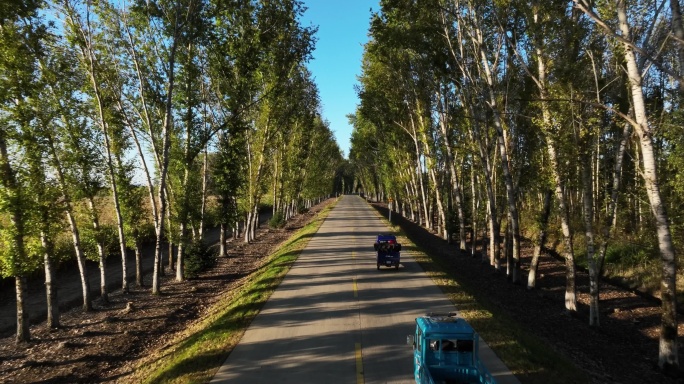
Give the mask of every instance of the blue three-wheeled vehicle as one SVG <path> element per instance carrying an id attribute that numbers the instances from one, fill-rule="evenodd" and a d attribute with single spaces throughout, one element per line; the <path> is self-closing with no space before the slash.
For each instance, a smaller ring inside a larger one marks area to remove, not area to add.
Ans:
<path id="1" fill-rule="evenodd" d="M 399 268 L 400 258 L 401 244 L 397 243 L 396 237 L 393 235 L 383 234 L 379 234 L 374 244 L 374 248 L 377 253 L 376 262 L 378 271 L 382 265 L 383 266 Z"/>

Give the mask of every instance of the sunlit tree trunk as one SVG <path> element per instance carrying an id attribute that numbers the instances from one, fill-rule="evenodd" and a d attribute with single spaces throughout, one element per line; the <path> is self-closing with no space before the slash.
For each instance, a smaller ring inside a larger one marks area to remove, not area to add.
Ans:
<path id="1" fill-rule="evenodd" d="M 114 106 L 105 105 L 102 87 L 104 82 L 96 67 L 102 63 L 97 63 L 96 50 L 94 45 L 90 15 L 90 4 L 87 5 L 84 25 L 75 10 L 67 2 L 66 5 L 70 22 L 82 39 L 80 47 L 83 62 L 90 81 L 98 113 L 98 123 L 103 134 L 107 168 L 110 180 L 112 197 L 116 218 L 122 264 L 122 291 L 128 294 L 127 268 L 126 257 L 127 253 L 119 195 L 117 177 L 112 151 L 110 124 L 105 116 L 107 109 Z M 100 259 L 101 270 L 105 267 Z M 107 297 L 103 294 L 103 300 L 107 302 Z M 101 280 L 105 275 L 101 274 Z"/>
<path id="2" fill-rule="evenodd" d="M 43 256 L 43 260 L 45 276 L 45 285 L 46 295 L 47 315 L 46 324 L 48 328 L 58 328 L 60 325 L 60 316 L 58 296 L 55 275 L 54 266 L 52 260 L 54 250 L 54 246 L 46 230 L 41 230 L 41 243 L 44 249 Z"/>
<path id="3" fill-rule="evenodd" d="M 509 162 L 509 153 L 504 138 L 504 127 L 499 108 L 497 98 L 494 92 L 494 80 L 492 71 L 485 56 L 484 51 L 480 50 L 480 53 L 488 86 L 488 104 L 494 116 L 493 122 L 496 129 L 497 137 L 497 145 L 500 153 L 501 167 L 503 171 L 508 207 L 508 214 L 511 222 L 512 242 L 512 251 L 513 265 L 511 273 L 511 279 L 513 283 L 518 283 L 520 279 L 520 240 L 519 217 L 517 205 L 517 192 L 515 188 Z"/>
<path id="4" fill-rule="evenodd" d="M 684 73 L 684 26 L 682 21 L 681 8 L 678 0 L 670 0 L 669 2 L 671 7 L 672 19 L 671 17 L 672 32 L 676 38 L 676 48 L 679 64 L 679 72 L 680 78 Z M 679 85 L 680 95 L 684 95 L 684 82 L 679 81 Z"/>
<path id="5" fill-rule="evenodd" d="M 582 210 L 584 222 L 586 245 L 587 258 L 590 281 L 590 305 L 589 322 L 590 326 L 600 326 L 599 309 L 599 272 L 597 259 L 595 256 L 595 245 L 593 227 L 593 209 L 592 166 L 590 162 L 584 161 L 581 166 L 582 180 L 582 191 L 583 195 L 582 204 L 583 208 Z"/>
<path id="6" fill-rule="evenodd" d="M 489 259 L 490 265 L 495 266 L 496 270 L 500 269 L 500 225 L 497 217 L 496 204 L 496 196 L 494 190 L 494 174 L 487 150 L 487 146 L 477 122 L 475 122 L 471 131 L 471 133 L 477 149 L 484 174 L 485 187 L 487 196 L 487 201 L 488 223 L 490 236 L 489 237 Z"/>
<path id="7" fill-rule="evenodd" d="M 207 202 L 208 186 L 208 150 L 206 145 L 204 151 L 203 157 L 202 180 L 202 191 L 200 213 L 200 217 L 199 232 L 198 236 L 200 240 L 204 238 L 205 228 L 205 219 Z"/>
<path id="8" fill-rule="evenodd" d="M 142 261 L 142 254 L 140 245 L 140 241 L 136 238 L 134 246 L 135 257 L 136 279 L 136 284 L 139 288 L 144 286 L 143 276 Z"/>
<path id="9" fill-rule="evenodd" d="M 573 244 L 566 195 L 561 177 L 558 170 L 558 163 L 555 140 L 551 139 L 552 135 L 547 135 L 547 149 L 549 153 L 549 160 L 552 170 L 555 187 L 555 192 L 559 205 L 562 232 L 564 243 L 563 254 L 566 265 L 566 280 L 565 303 L 565 308 L 570 311 L 576 311 L 577 298 L 576 297 L 576 273 Z"/>
<path id="10" fill-rule="evenodd" d="M 411 138 L 413 142 L 415 151 L 415 170 L 418 195 L 419 203 L 419 207 L 423 210 L 419 214 L 419 224 L 424 226 L 429 229 L 431 229 L 431 224 L 429 218 L 428 204 L 423 177 L 423 168 L 421 164 L 421 152 L 413 116 L 410 116 L 411 130 L 404 128 Z"/>
<path id="11" fill-rule="evenodd" d="M 103 304 L 108 304 L 109 302 L 106 273 L 106 261 L 105 246 L 102 241 L 102 236 L 99 222 L 97 209 L 95 206 L 92 196 L 88 196 L 88 206 L 90 211 L 90 215 L 93 227 L 93 232 L 95 237 L 95 241 L 98 254 L 98 264 L 100 272 L 100 293 Z"/>
<path id="12" fill-rule="evenodd" d="M 24 238 L 25 234 L 25 219 L 21 199 L 22 193 L 14 170 L 11 164 L 3 126 L 0 130 L 0 175 L 2 176 L 0 184 L 5 190 L 3 203 L 6 207 L 11 224 L 10 247 L 10 254 L 9 267 L 15 279 L 16 309 L 16 343 L 26 342 L 31 339 L 29 326 L 28 315 L 25 311 L 27 290 L 26 285 L 26 278 L 22 269 L 21 264 L 25 262 L 26 254 Z"/>
<path id="13" fill-rule="evenodd" d="M 548 224 L 551 208 L 551 199 L 553 193 L 551 189 L 547 189 L 543 195 L 543 207 L 538 222 L 539 230 L 535 242 L 534 251 L 529 270 L 527 288 L 531 289 L 536 287 L 537 270 L 542 250 L 546 241 L 546 237 L 548 232 Z"/>
<path id="14" fill-rule="evenodd" d="M 65 212 L 69 225 L 78 268 L 81 281 L 82 295 L 83 301 L 82 308 L 84 312 L 92 311 L 92 300 L 90 290 L 90 285 L 85 257 L 81 244 L 80 232 L 73 213 L 73 207 L 71 201 L 71 197 L 69 193 L 69 187 L 65 179 L 61 162 L 56 152 L 54 142 L 50 136 L 47 143 L 49 147 L 52 162 L 59 182 L 65 208 Z"/>
<path id="15" fill-rule="evenodd" d="M 164 227 L 163 222 L 166 214 L 167 206 L 167 198 L 166 194 L 170 144 L 170 132 L 172 128 L 173 119 L 172 112 L 175 71 L 175 58 L 177 47 L 177 43 L 176 39 L 179 32 L 178 19 L 174 24 L 174 38 L 171 44 L 169 58 L 169 77 L 167 85 L 167 96 L 165 102 L 165 108 L 163 128 L 161 133 L 162 143 L 160 162 L 158 194 L 159 208 L 159 224 L 157 229 L 155 245 L 155 255 L 153 271 L 152 294 L 160 294 L 160 278 L 162 266 L 162 251 L 164 235 Z M 172 259 L 172 253 L 169 251 L 169 259 Z"/>
<path id="16" fill-rule="evenodd" d="M 448 235 L 446 231 L 446 217 L 441 194 L 441 186 L 437 177 L 435 169 L 434 159 L 432 158 L 432 154 L 429 148 L 430 143 L 427 143 L 427 138 L 424 132 L 423 134 L 423 138 L 425 150 L 425 155 L 429 177 L 434 187 L 435 200 L 438 217 L 438 222 L 439 222 L 437 230 L 438 234 L 448 241 Z"/>
<path id="17" fill-rule="evenodd" d="M 662 265 L 661 290 L 661 298 L 662 306 L 658 364 L 661 369 L 668 370 L 675 370 L 679 368 L 677 338 L 677 328 L 676 275 L 677 269 L 675 253 L 668 220 L 658 183 L 657 168 L 651 133 L 643 94 L 641 73 L 638 67 L 635 54 L 630 44 L 622 43 L 623 47 L 629 80 L 629 85 L 633 103 L 636 132 L 638 136 L 642 155 L 643 177 L 652 213 L 655 219 L 657 236 Z M 629 41 L 632 37 L 628 21 L 625 0 L 617 0 L 617 11 L 620 29 L 623 37 Z"/>

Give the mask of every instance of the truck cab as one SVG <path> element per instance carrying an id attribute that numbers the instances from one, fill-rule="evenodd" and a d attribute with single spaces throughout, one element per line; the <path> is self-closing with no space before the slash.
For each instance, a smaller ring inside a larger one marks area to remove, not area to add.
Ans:
<path id="1" fill-rule="evenodd" d="M 496 382 L 481 362 L 478 355 L 479 337 L 469 324 L 463 319 L 458 317 L 454 311 L 446 314 L 434 313 L 429 313 L 424 316 L 416 318 L 416 326 L 415 335 L 408 335 L 407 342 L 413 346 L 414 354 L 414 376 L 416 383 L 423 384 L 456 383 L 460 384 L 481 383 L 493 384 Z"/>

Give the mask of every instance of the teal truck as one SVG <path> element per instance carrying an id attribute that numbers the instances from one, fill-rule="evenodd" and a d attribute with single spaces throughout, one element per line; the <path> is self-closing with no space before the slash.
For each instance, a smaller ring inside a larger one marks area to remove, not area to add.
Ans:
<path id="1" fill-rule="evenodd" d="M 407 336 L 407 343 L 413 346 L 414 356 L 414 376 L 417 384 L 468 384 L 472 383 L 489 384 L 495 384 L 496 382 L 480 360 L 478 353 L 479 336 L 465 320 L 457 317 L 455 312 L 448 313 L 429 313 L 424 316 L 416 318 L 416 327 L 415 334 Z"/>

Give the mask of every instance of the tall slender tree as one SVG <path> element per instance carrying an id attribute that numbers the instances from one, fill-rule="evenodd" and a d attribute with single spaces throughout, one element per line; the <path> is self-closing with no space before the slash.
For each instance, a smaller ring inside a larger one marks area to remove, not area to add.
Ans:
<path id="1" fill-rule="evenodd" d="M 31 271 L 27 247 L 30 215 L 35 211 L 29 199 L 31 183 L 27 179 L 27 173 L 20 166 L 22 162 L 15 148 L 21 148 L 26 137 L 23 132 L 33 122 L 29 101 L 36 96 L 37 70 L 39 57 L 44 54 L 43 43 L 47 30 L 38 13 L 42 2 L 36 1 L 21 2 L 12 0 L 1 7 L 0 23 L 0 74 L 0 121 L 0 210 L 9 216 L 9 224 L 1 229 L 3 242 L 2 275 L 13 277 L 15 281 L 17 326 L 16 342 L 26 342 L 31 338 L 25 304 L 27 292 L 26 275 Z"/>

